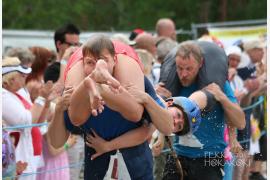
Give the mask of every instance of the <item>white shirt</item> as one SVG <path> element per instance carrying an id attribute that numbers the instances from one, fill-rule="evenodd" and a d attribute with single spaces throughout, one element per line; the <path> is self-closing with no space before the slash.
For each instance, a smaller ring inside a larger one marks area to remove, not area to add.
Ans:
<path id="1" fill-rule="evenodd" d="M 155 62 L 152 68 L 152 71 L 151 71 L 153 78 L 153 83 L 154 85 L 158 84 L 160 76 L 160 72 L 161 64 L 156 62 Z"/>
<path id="2" fill-rule="evenodd" d="M 18 97 L 14 94 L 3 88 L 2 91 L 2 119 L 5 121 L 6 125 L 10 126 L 21 125 L 32 124 L 32 115 L 30 111 L 26 109 Z"/>
<path id="3" fill-rule="evenodd" d="M 32 115 L 30 111 L 26 109 L 18 97 L 12 93 L 7 90 L 3 88 L 2 91 L 2 118 L 6 126 L 27 125 L 33 124 L 32 123 Z M 15 155 L 16 161 L 18 161 L 27 162 L 28 164 L 27 169 L 23 172 L 26 173 L 34 172 L 37 169 L 32 166 L 33 162 L 33 149 L 31 132 L 31 128 L 25 128 L 23 129 L 17 129 L 12 131 L 15 131 L 20 132 L 20 139 L 17 146 L 15 150 Z"/>

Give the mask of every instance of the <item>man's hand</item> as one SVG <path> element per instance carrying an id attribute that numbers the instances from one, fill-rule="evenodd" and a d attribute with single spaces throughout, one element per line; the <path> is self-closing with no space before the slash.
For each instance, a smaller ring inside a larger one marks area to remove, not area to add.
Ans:
<path id="1" fill-rule="evenodd" d="M 156 157 L 160 155 L 164 146 L 164 139 L 158 138 L 158 140 L 153 144 L 152 149 L 152 153 L 154 157 Z"/>
<path id="2" fill-rule="evenodd" d="M 160 96 L 168 98 L 172 96 L 172 93 L 164 87 L 165 85 L 165 84 L 161 82 L 157 84 L 155 88 L 156 91 L 159 96 L 160 94 Z"/>
<path id="3" fill-rule="evenodd" d="M 148 94 L 143 91 L 140 90 L 135 86 L 131 84 L 126 86 L 125 85 L 125 89 L 129 92 L 128 93 L 133 96 L 138 103 L 143 105 L 147 102 Z"/>
<path id="4" fill-rule="evenodd" d="M 91 156 L 91 160 L 93 160 L 99 156 L 105 153 L 110 151 L 110 149 L 108 145 L 108 141 L 106 141 L 99 136 L 97 134 L 93 129 L 91 129 L 92 133 L 92 136 L 91 134 L 87 134 L 87 138 L 86 136 L 87 142 L 86 140 L 86 145 L 95 149 L 96 153 Z"/>
<path id="5" fill-rule="evenodd" d="M 220 88 L 216 83 L 212 83 L 205 87 L 206 91 L 207 90 L 212 94 L 213 94 L 215 98 L 217 101 L 221 101 L 222 99 L 226 97 L 226 96 Z"/>

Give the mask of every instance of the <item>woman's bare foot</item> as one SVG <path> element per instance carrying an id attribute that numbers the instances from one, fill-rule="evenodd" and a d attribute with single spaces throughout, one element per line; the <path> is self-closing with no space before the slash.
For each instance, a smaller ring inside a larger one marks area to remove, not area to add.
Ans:
<path id="1" fill-rule="evenodd" d="M 96 116 L 104 110 L 104 101 L 103 101 L 101 96 L 96 86 L 96 85 L 95 81 L 88 76 L 88 77 L 85 78 L 84 83 L 85 87 L 87 88 L 90 100 L 91 115 Z"/>
<path id="2" fill-rule="evenodd" d="M 107 63 L 103 60 L 98 60 L 96 64 L 96 66 L 94 70 L 91 74 L 90 77 L 97 83 L 110 85 L 109 86 L 114 89 L 119 90 L 120 86 L 119 80 L 118 82 L 110 73 L 109 74 Z"/>

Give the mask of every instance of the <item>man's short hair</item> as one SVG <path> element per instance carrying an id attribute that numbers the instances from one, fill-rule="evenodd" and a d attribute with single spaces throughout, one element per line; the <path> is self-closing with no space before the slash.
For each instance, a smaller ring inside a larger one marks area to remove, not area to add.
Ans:
<path id="1" fill-rule="evenodd" d="M 112 56 L 116 55 L 115 54 L 114 46 L 112 42 L 109 37 L 101 34 L 97 34 L 92 36 L 91 36 L 83 46 L 82 52 L 83 56 L 89 55 L 90 54 L 94 56 L 95 58 L 99 58 L 100 54 L 101 54 L 102 50 L 107 49 Z"/>
<path id="2" fill-rule="evenodd" d="M 201 49 L 195 42 L 191 41 L 186 41 L 181 43 L 180 43 L 178 47 L 178 49 L 176 55 L 177 56 L 179 56 L 183 58 L 184 59 L 189 59 L 191 55 L 193 56 L 195 60 L 199 63 L 201 63 L 203 58 Z"/>
<path id="3" fill-rule="evenodd" d="M 75 34 L 79 35 L 80 33 L 79 29 L 73 24 L 67 24 L 62 27 L 56 30 L 54 36 L 55 45 L 58 53 L 58 51 L 59 51 L 56 45 L 58 40 L 59 41 L 62 43 L 65 42 L 65 35 L 68 34 Z"/>

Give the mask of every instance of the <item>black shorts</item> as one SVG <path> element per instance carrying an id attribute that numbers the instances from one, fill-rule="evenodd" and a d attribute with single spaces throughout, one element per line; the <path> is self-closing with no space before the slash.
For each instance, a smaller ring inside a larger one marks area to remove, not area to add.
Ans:
<path id="1" fill-rule="evenodd" d="M 184 179 L 185 180 L 221 180 L 223 179 L 224 159 L 224 155 L 225 154 L 221 153 L 213 157 L 193 158 L 189 158 L 181 156 L 177 156 L 180 161 L 183 169 Z"/>

